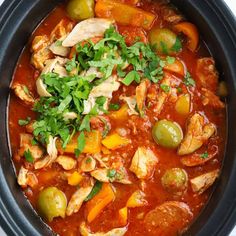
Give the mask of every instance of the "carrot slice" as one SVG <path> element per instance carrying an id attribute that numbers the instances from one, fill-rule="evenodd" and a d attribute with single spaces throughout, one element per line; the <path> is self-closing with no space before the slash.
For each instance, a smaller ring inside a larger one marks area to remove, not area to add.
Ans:
<path id="1" fill-rule="evenodd" d="M 87 221 L 90 223 L 100 214 L 105 207 L 115 199 L 115 194 L 110 184 L 108 183 L 103 183 L 102 189 L 101 189 L 99 193 L 86 204 L 86 209 L 88 213 L 87 216 Z"/>
<path id="2" fill-rule="evenodd" d="M 104 18 L 110 18 L 114 19 L 117 23 L 124 25 L 130 25 L 134 26 L 141 27 L 147 30 L 151 28 L 156 16 L 155 15 L 151 13 L 138 8 L 127 4 L 122 3 L 116 0 L 98 0 L 95 6 L 95 10 L 96 16 Z"/>
<path id="3" fill-rule="evenodd" d="M 188 47 L 191 51 L 195 51 L 197 48 L 199 40 L 199 34 L 197 29 L 195 25 L 189 22 L 184 22 L 177 24 L 174 26 L 174 30 L 175 30 L 180 33 L 180 32 L 187 36 L 188 38 Z"/>

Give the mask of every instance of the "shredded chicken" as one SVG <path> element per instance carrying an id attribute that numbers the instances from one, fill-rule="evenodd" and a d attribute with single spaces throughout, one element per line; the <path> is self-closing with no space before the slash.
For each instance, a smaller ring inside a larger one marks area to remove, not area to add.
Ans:
<path id="1" fill-rule="evenodd" d="M 141 116 L 144 114 L 145 103 L 147 94 L 147 90 L 150 85 L 150 81 L 146 79 L 144 80 L 142 80 L 140 84 L 136 87 L 136 95 L 137 107 Z"/>
<path id="2" fill-rule="evenodd" d="M 125 234 L 127 231 L 128 230 L 127 227 L 119 228 L 115 228 L 105 233 L 103 232 L 91 233 L 89 229 L 87 227 L 85 223 L 86 222 L 82 222 L 80 226 L 80 232 L 82 236 L 121 236 L 125 235 Z"/>
<path id="3" fill-rule="evenodd" d="M 128 97 L 124 96 L 120 96 L 120 100 L 122 100 L 126 102 L 129 108 L 128 110 L 128 114 L 131 115 L 138 115 L 138 112 L 135 110 L 137 103 L 135 96 Z"/>
<path id="4" fill-rule="evenodd" d="M 212 171 L 201 175 L 190 180 L 191 185 L 193 192 L 200 194 L 201 194 L 209 188 L 215 181 L 219 174 L 219 169 Z"/>
<path id="5" fill-rule="evenodd" d="M 112 75 L 106 80 L 97 86 L 93 87 L 89 95 L 88 100 L 84 100 L 84 110 L 83 114 L 88 114 L 94 106 L 96 101 L 96 98 L 103 96 L 107 98 L 107 100 L 112 98 L 112 94 L 113 92 L 118 90 L 120 86 L 120 84 L 117 80 L 117 76 L 116 75 Z M 108 101 L 104 105 L 104 109 L 107 110 L 108 105 Z M 102 110 L 101 112 L 100 110 L 100 114 L 103 114 Z"/>
<path id="6" fill-rule="evenodd" d="M 17 180 L 19 185 L 23 187 L 25 187 L 29 186 L 33 188 L 34 187 L 38 184 L 38 180 L 35 174 L 32 172 L 28 170 L 22 166 L 21 166 L 18 176 Z"/>
<path id="7" fill-rule="evenodd" d="M 23 101 L 26 105 L 33 105 L 35 101 L 35 100 L 32 95 L 29 91 L 24 85 L 17 83 L 15 83 L 12 87 L 12 88 L 14 91 L 17 97 Z"/>
<path id="8" fill-rule="evenodd" d="M 63 169 L 67 170 L 71 170 L 75 168 L 77 164 L 77 162 L 74 158 L 67 156 L 63 155 L 61 155 L 57 157 L 56 162 L 63 167 Z"/>
<path id="9" fill-rule="evenodd" d="M 201 89 L 202 95 L 202 102 L 204 106 L 209 106 L 214 108 L 218 108 L 221 109 L 225 107 L 225 105 L 220 99 L 220 98 L 211 91 L 205 88 L 203 88 Z"/>
<path id="10" fill-rule="evenodd" d="M 90 171 L 91 176 L 100 181 L 101 182 L 107 182 L 107 183 L 109 182 L 109 178 L 107 174 L 108 174 L 108 170 L 105 168 L 101 168 L 103 169 L 97 169 L 91 172 Z"/>
<path id="11" fill-rule="evenodd" d="M 207 57 L 199 59 L 198 58 L 197 63 L 196 74 L 199 81 L 199 87 L 202 87 L 207 89 L 210 90 L 215 93 L 217 89 L 218 79 L 218 73 L 215 67 L 215 61 L 210 57 Z"/>
<path id="12" fill-rule="evenodd" d="M 67 47 L 72 47 L 78 43 L 94 37 L 103 36 L 104 32 L 112 25 L 114 21 L 109 19 L 95 18 L 92 18 L 85 20 L 78 23 L 71 32 L 62 43 L 62 46 Z"/>
<path id="13" fill-rule="evenodd" d="M 69 216 L 79 211 L 80 208 L 82 204 L 86 198 L 90 193 L 94 185 L 94 181 L 92 179 L 91 182 L 89 186 L 84 187 L 80 187 L 72 196 L 68 204 L 66 211 L 66 215 Z"/>
<path id="14" fill-rule="evenodd" d="M 132 162 L 129 170 L 136 174 L 136 176 L 140 179 L 147 179 L 151 177 L 158 162 L 158 159 L 155 154 L 151 150 L 144 147 L 139 147 L 136 151 L 132 160 Z"/>
<path id="15" fill-rule="evenodd" d="M 197 113 L 190 118 L 190 119 L 188 123 L 187 130 L 184 138 L 178 150 L 178 155 L 186 155 L 192 153 L 202 146 L 216 131 L 216 127 L 213 123 L 209 123 L 205 124 L 203 116 Z"/>

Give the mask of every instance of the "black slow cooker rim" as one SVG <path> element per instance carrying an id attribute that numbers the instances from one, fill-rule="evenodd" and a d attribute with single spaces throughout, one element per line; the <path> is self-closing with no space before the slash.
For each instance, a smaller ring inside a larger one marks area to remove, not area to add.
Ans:
<path id="1" fill-rule="evenodd" d="M 24 215 L 22 211 L 15 209 L 17 211 L 13 216 L 11 207 L 16 205 L 9 196 L 11 191 L 5 178 L 2 166 L 0 168 L 0 224 L 7 234 L 8 235 L 41 235 L 33 226 L 29 224 L 27 219 Z M 202 4 L 209 7 L 210 10 L 214 12 L 215 16 L 222 24 L 217 27 L 222 27 L 222 31 L 227 32 L 227 44 L 224 48 L 227 55 L 230 72 L 233 78 L 236 78 L 236 68 L 234 68 L 232 50 L 236 48 L 236 35 L 235 18 L 225 3 L 221 0 L 212 1 L 210 0 L 203 0 Z M 232 188 L 236 174 L 236 165 L 235 165 L 228 182 L 226 190 L 222 200 L 221 201 L 221 205 L 228 201 L 232 201 L 230 208 L 226 209 L 226 213 L 222 217 L 222 223 L 219 225 L 214 225 L 214 220 L 217 216 L 213 214 L 202 228 L 199 230 L 198 235 L 209 235 L 209 231 L 213 233 L 210 235 L 227 235 L 232 229 L 236 221 L 236 191 L 232 191 L 229 186 Z M 13 12 L 19 10 L 25 10 L 26 1 L 22 0 L 6 0 L 0 8 L 0 42 L 3 42 L 1 47 L 3 51 L 0 51 L 0 68 L 5 55 L 3 50 L 7 47 L 7 43 L 2 40 L 7 40 L 11 33 L 13 33 L 8 31 L 17 30 L 13 27 L 9 30 L 6 29 L 14 16 Z M 178 0 L 178 4 L 190 4 L 192 5 L 207 18 L 207 9 L 205 9 L 205 14 L 203 7 L 197 5 L 197 1 L 191 0 Z M 5 122 L 7 117 L 2 117 L 0 120 Z M 37 0 L 35 3 L 29 3 L 29 5 L 36 5 Z M 219 35 L 221 30 L 216 30 Z M 233 86 L 235 92 L 235 80 Z M 192 233 L 186 233 L 186 235 L 192 235 Z M 56 0 L 51 2 L 57 2 Z M 3 133 L 7 131 L 2 131 Z M 48 234 L 50 234 L 48 230 Z"/>

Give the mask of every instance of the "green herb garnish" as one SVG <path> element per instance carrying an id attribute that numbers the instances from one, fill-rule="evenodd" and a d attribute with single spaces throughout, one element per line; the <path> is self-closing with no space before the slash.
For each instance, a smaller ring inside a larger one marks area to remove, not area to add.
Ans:
<path id="1" fill-rule="evenodd" d="M 191 86 L 195 86 L 195 82 L 191 76 L 192 75 L 188 72 L 187 72 L 184 78 L 184 82 L 183 80 L 184 84 L 188 87 Z"/>
<path id="2" fill-rule="evenodd" d="M 103 183 L 99 181 L 96 181 L 96 182 L 93 188 L 89 194 L 84 201 L 86 202 L 90 200 L 96 195 L 99 193 L 102 187 Z"/>
<path id="3" fill-rule="evenodd" d="M 24 126 L 30 123 L 31 119 L 30 117 L 27 117 L 25 120 L 21 119 L 18 120 L 18 124 L 21 126 Z"/>
<path id="4" fill-rule="evenodd" d="M 34 160 L 31 153 L 29 149 L 26 151 L 24 151 L 24 156 L 27 162 L 32 163 L 34 162 Z"/>

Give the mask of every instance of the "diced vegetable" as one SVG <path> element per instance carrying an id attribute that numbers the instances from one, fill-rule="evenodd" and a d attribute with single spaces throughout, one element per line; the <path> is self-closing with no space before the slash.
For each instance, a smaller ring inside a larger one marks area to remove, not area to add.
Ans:
<path id="1" fill-rule="evenodd" d="M 127 224 L 128 216 L 128 208 L 126 207 L 122 208 L 119 210 L 119 222 L 121 226 L 123 226 Z"/>
<path id="2" fill-rule="evenodd" d="M 184 66 L 182 62 L 178 59 L 175 58 L 174 62 L 172 63 L 168 63 L 168 59 L 166 65 L 164 66 L 164 70 L 174 73 L 178 74 L 179 75 L 184 76 L 185 72 Z"/>
<path id="3" fill-rule="evenodd" d="M 123 121 L 128 119 L 128 112 L 129 108 L 127 104 L 125 104 L 117 111 L 111 112 L 110 115 L 111 118 L 118 121 Z"/>
<path id="4" fill-rule="evenodd" d="M 198 31 L 196 27 L 196 26 L 189 22 L 182 22 L 175 25 L 174 28 L 177 32 L 181 32 L 182 33 L 188 37 L 188 47 L 191 51 L 195 51 L 197 48 L 199 40 L 199 36 Z"/>
<path id="5" fill-rule="evenodd" d="M 130 139 L 126 138 L 121 136 L 116 133 L 115 133 L 113 134 L 112 134 L 108 136 L 104 139 L 102 140 L 102 144 L 107 148 L 113 150 L 120 148 L 127 145 L 131 142 Z"/>
<path id="6" fill-rule="evenodd" d="M 103 145 L 101 148 L 102 153 L 106 155 L 111 153 L 111 151 L 105 147 Z"/>
<path id="7" fill-rule="evenodd" d="M 87 221 L 90 223 L 100 214 L 105 207 L 115 199 L 115 194 L 113 190 L 111 185 L 108 183 L 104 183 L 100 192 L 96 195 L 88 202 L 87 202 L 86 206 L 88 214 L 87 215 Z"/>
<path id="8" fill-rule="evenodd" d="M 155 15 L 149 12 L 147 12 L 143 10 L 126 4 L 124 4 L 116 0 L 98 0 L 95 6 L 95 10 L 96 16 L 106 18 L 112 18 L 118 23 L 124 25 L 130 25 L 135 26 L 142 27 L 145 29 L 150 29 L 154 21 L 155 17 Z"/>
<path id="9" fill-rule="evenodd" d="M 55 187 L 50 187 L 46 188 L 39 193 L 38 201 L 37 202 L 37 207 L 40 215 L 44 218 L 50 222 L 56 217 L 60 217 L 59 216 L 63 218 L 65 217 L 66 208 L 67 204 L 67 200 L 65 195 L 62 191 Z"/>
<path id="10" fill-rule="evenodd" d="M 83 177 L 83 176 L 76 171 L 75 171 L 70 175 L 68 177 L 68 184 L 72 186 L 76 186 L 82 181 Z"/>
<path id="11" fill-rule="evenodd" d="M 181 195 L 187 188 L 188 182 L 188 178 L 187 174 L 185 170 L 180 168 L 171 168 L 173 169 L 168 169 L 164 174 L 161 179 L 162 186 L 169 192 L 174 194 Z"/>
<path id="12" fill-rule="evenodd" d="M 189 114 L 190 110 L 190 104 L 191 106 L 190 99 L 190 95 L 188 94 L 184 94 L 186 95 L 181 95 L 178 99 L 175 105 L 175 109 L 178 113 L 182 115 L 186 115 Z"/>
<path id="13" fill-rule="evenodd" d="M 154 28 L 150 31 L 149 36 L 149 40 L 150 42 L 155 48 L 158 53 L 167 54 L 167 55 L 172 53 L 180 51 L 181 47 L 181 43 L 178 38 L 176 34 L 170 30 L 166 28 L 161 28 L 163 29 L 158 28 Z"/>
<path id="14" fill-rule="evenodd" d="M 181 142 L 183 138 L 183 133 L 181 128 L 177 123 L 164 119 L 155 123 L 155 124 L 152 129 L 152 136 L 156 143 L 164 147 L 170 148 L 174 148 L 178 147 Z"/>
<path id="15" fill-rule="evenodd" d="M 83 153 L 93 154 L 98 153 L 101 151 L 101 134 L 99 131 L 95 130 L 94 130 L 90 132 L 85 132 L 85 146 L 83 150 Z M 77 148 L 77 139 L 78 135 L 75 135 L 72 140 L 68 143 L 64 151 L 67 153 L 74 153 Z"/>
<path id="16" fill-rule="evenodd" d="M 70 0 L 68 3 L 67 7 L 67 11 L 69 15 L 71 18 L 80 21 L 78 20 L 83 20 L 85 19 L 94 17 L 94 0 Z"/>
<path id="17" fill-rule="evenodd" d="M 134 192 L 129 198 L 126 204 L 127 207 L 130 208 L 141 207 L 147 205 L 148 202 L 145 199 L 145 195 L 142 191 L 138 190 Z"/>

